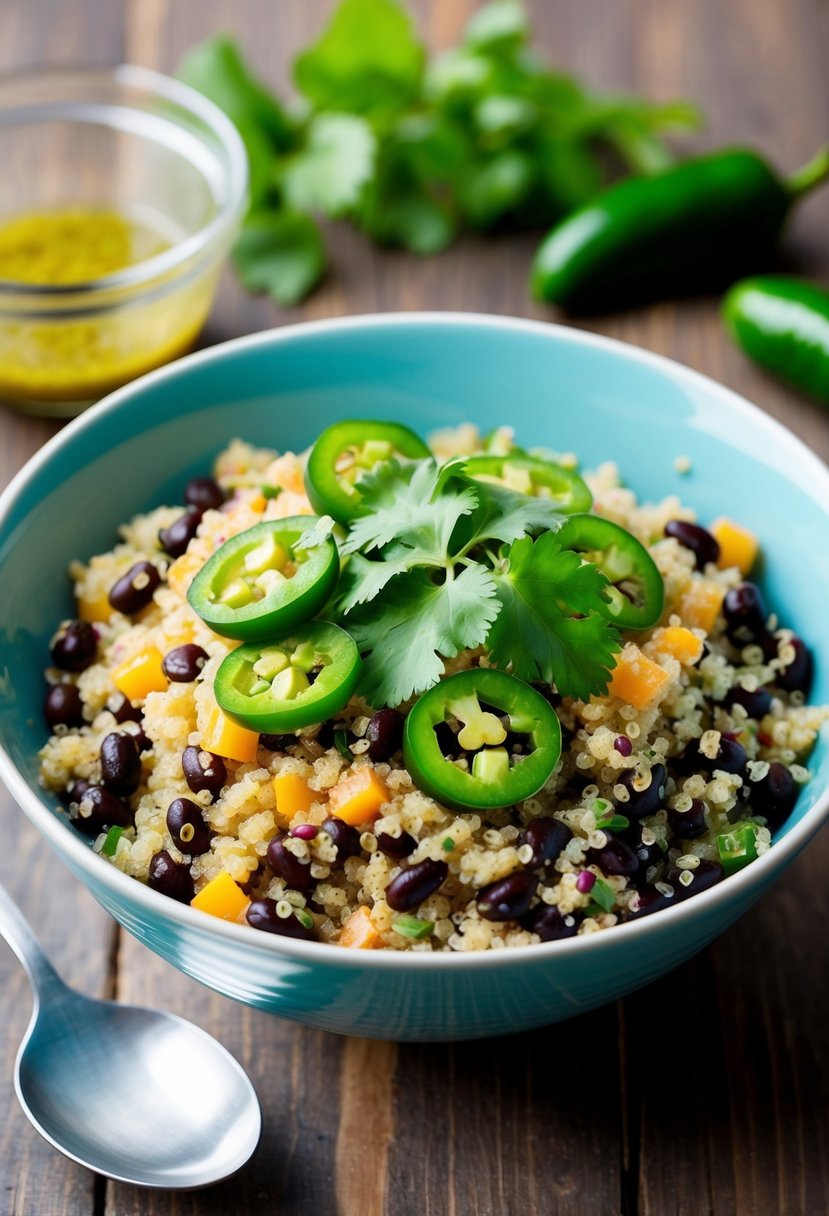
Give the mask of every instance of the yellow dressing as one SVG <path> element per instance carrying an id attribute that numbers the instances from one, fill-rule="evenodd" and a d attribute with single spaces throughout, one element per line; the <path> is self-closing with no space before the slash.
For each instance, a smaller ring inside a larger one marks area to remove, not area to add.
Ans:
<path id="1" fill-rule="evenodd" d="M 21 283 L 58 286 L 83 284 L 115 273 L 166 250 L 171 246 L 158 232 L 113 210 L 74 207 L 56 211 L 32 212 L 17 216 L 0 225 L 0 278 Z"/>

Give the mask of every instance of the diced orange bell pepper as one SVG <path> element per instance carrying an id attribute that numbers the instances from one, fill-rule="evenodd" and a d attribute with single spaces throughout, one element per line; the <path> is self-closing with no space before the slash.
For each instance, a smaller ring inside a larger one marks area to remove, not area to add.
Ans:
<path id="1" fill-rule="evenodd" d="M 330 809 L 334 816 L 353 826 L 370 823 L 379 818 L 381 806 L 389 800 L 388 789 L 370 766 L 353 769 L 342 776 L 330 792 Z"/>
<path id="2" fill-rule="evenodd" d="M 323 800 L 324 795 L 310 789 L 306 780 L 300 774 L 293 772 L 285 772 L 277 775 L 273 779 L 277 815 L 286 824 L 298 813 L 306 813 L 315 802 Z"/>
<path id="3" fill-rule="evenodd" d="M 131 702 L 143 701 L 150 692 L 156 691 L 163 692 L 168 688 L 168 681 L 163 671 L 161 653 L 155 646 L 149 646 L 115 668 L 111 673 L 114 684 Z"/>
<path id="4" fill-rule="evenodd" d="M 207 883 L 191 901 L 191 906 L 216 917 L 230 921 L 242 921 L 250 902 L 248 898 L 228 873 L 223 871 Z"/>
<path id="5" fill-rule="evenodd" d="M 671 682 L 671 678 L 665 670 L 646 656 L 635 644 L 627 644 L 617 660 L 617 664 L 612 673 L 608 692 L 640 710 L 649 708 L 659 700 L 666 691 Z"/>
<path id="6" fill-rule="evenodd" d="M 259 493 L 250 498 L 248 505 L 254 511 L 258 513 L 263 513 L 267 505 L 267 501 L 264 495 Z"/>
<path id="7" fill-rule="evenodd" d="M 343 947 L 362 949 L 375 949 L 381 946 L 382 940 L 371 921 L 369 910 L 364 906 L 360 906 L 350 916 L 343 927 L 337 944 Z"/>
<path id="8" fill-rule="evenodd" d="M 681 597 L 679 604 L 679 614 L 686 625 L 692 628 L 700 628 L 711 634 L 719 615 L 725 594 L 725 588 L 718 583 L 702 579 L 693 579 Z"/>
<path id="9" fill-rule="evenodd" d="M 259 733 L 251 731 L 235 723 L 227 717 L 214 702 L 209 711 L 205 727 L 202 733 L 202 746 L 205 750 L 226 758 L 242 762 L 250 762 L 256 760 L 259 743 Z"/>
<path id="10" fill-rule="evenodd" d="M 655 652 L 668 654 L 678 660 L 682 665 L 691 666 L 700 659 L 703 649 L 703 642 L 701 638 L 683 626 L 670 626 L 657 631 L 653 636 L 652 647 Z"/>
<path id="11" fill-rule="evenodd" d="M 759 547 L 758 537 L 748 529 L 725 517 L 720 517 L 711 526 L 709 530 L 721 546 L 717 565 L 722 569 L 737 567 L 744 576 L 749 573 L 756 559 Z"/>
<path id="12" fill-rule="evenodd" d="M 185 553 L 170 565 L 167 572 L 167 580 L 168 586 L 181 595 L 185 595 L 195 575 L 204 563 L 202 559 L 192 554 Z"/>
<path id="13" fill-rule="evenodd" d="M 108 621 L 113 611 L 106 595 L 93 600 L 81 597 L 77 601 L 77 611 L 79 619 L 92 623 L 100 623 Z"/>

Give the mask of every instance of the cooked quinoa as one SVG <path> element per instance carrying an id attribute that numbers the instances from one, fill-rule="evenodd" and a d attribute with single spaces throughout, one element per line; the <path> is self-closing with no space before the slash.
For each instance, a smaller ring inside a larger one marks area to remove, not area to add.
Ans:
<path id="1" fill-rule="evenodd" d="M 808 775 L 807 760 L 828 710 L 806 704 L 808 652 L 790 630 L 769 619 L 765 645 L 743 644 L 723 616 L 722 597 L 746 583 L 739 569 L 708 562 L 697 570 L 695 550 L 664 530 L 672 521 L 693 522 L 696 516 L 675 497 L 641 505 L 611 463 L 586 474 L 595 513 L 623 526 L 647 547 L 665 583 L 665 608 L 658 626 L 626 635 L 620 662 L 659 668 L 659 689 L 643 709 L 612 693 L 580 701 L 545 690 L 561 722 L 564 748 L 552 775 L 537 795 L 516 806 L 478 813 L 448 810 L 415 786 L 399 750 L 399 724 L 408 706 L 380 711 L 355 696 L 333 720 L 278 737 L 262 736 L 254 758 L 243 762 L 204 753 L 203 740 L 216 707 L 212 690 L 217 669 L 236 643 L 211 631 L 187 603 L 188 586 L 209 557 L 230 537 L 264 521 L 311 513 L 303 482 L 304 456 L 263 450 L 235 439 L 216 461 L 213 475 L 223 493 L 203 513 L 183 554 L 172 560 L 159 545 L 159 534 L 183 519 L 184 505 L 161 506 L 124 524 L 111 551 L 69 566 L 80 620 L 92 623 L 96 644 L 88 666 L 70 662 L 46 668 L 47 683 L 77 687 L 83 725 L 62 725 L 59 706 L 50 716 L 55 730 L 41 752 L 41 783 L 62 798 L 75 825 L 92 837 L 93 849 L 126 874 L 188 901 L 223 873 L 237 886 L 240 920 L 261 900 L 274 900 L 277 917 L 296 934 L 325 942 L 419 951 L 499 948 L 600 931 L 698 892 L 722 878 L 721 841 L 739 823 L 753 820 L 756 854 L 765 852 Z M 130 813 L 122 832 L 95 831 L 101 808 L 86 788 L 102 789 L 101 745 L 113 734 L 132 735 L 141 759 L 134 792 L 109 790 Z M 201 648 L 194 679 L 175 679 L 131 704 L 115 688 L 112 672 L 149 653 L 164 656 L 181 647 Z M 349 773 L 371 766 L 387 796 L 377 819 L 338 829 L 329 806 L 330 793 Z M 440 863 L 443 881 L 406 917 L 391 909 L 386 889 L 400 874 L 425 861 Z M 527 871 L 533 874 L 531 906 L 515 919 L 490 919 L 482 890 Z M 161 577 L 146 606 L 126 616 L 108 604 L 112 587 L 140 562 L 151 563 Z M 181 851 L 167 826 L 171 804 L 183 798 L 197 806 L 203 823 L 194 838 L 207 846 L 195 855 Z M 478 431 L 470 425 L 432 439 L 439 457 L 480 450 Z M 277 806 L 275 779 L 292 775 L 307 793 L 300 806 Z M 445 675 L 488 664 L 481 647 L 446 661 Z M 557 821 L 555 856 L 545 861 L 538 821 Z M 188 780 L 181 760 L 188 747 L 206 772 L 203 782 Z M 695 653 L 676 656 L 677 628 L 700 640 Z M 73 623 L 63 622 L 52 641 L 58 648 Z M 280 874 L 271 862 L 274 840 L 281 846 Z M 556 457 L 565 468 L 575 466 L 574 455 Z"/>

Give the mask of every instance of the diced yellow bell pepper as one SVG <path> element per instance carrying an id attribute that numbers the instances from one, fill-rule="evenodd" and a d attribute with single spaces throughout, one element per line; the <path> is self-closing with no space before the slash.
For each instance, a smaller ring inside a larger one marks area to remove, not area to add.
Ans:
<path id="1" fill-rule="evenodd" d="M 259 733 L 251 731 L 235 723 L 226 716 L 215 703 L 209 711 L 205 728 L 202 733 L 202 746 L 205 750 L 228 759 L 244 762 L 250 762 L 256 759 L 259 743 Z"/>
<path id="2" fill-rule="evenodd" d="M 627 644 L 617 660 L 617 664 L 612 673 L 608 692 L 640 710 L 649 708 L 662 697 L 671 683 L 671 678 L 665 670 L 646 656 L 635 644 Z"/>
<path id="3" fill-rule="evenodd" d="M 264 495 L 260 493 L 258 493 L 251 498 L 248 503 L 249 507 L 254 511 L 258 513 L 264 512 L 267 505 L 267 501 Z"/>
<path id="4" fill-rule="evenodd" d="M 180 595 L 185 595 L 195 575 L 204 563 L 202 559 L 196 555 L 185 553 L 170 565 L 167 572 L 167 585 Z"/>
<path id="5" fill-rule="evenodd" d="M 703 649 L 703 642 L 701 638 L 683 626 L 670 626 L 656 631 L 652 640 L 651 647 L 654 652 L 671 655 L 684 666 L 692 666 L 700 659 Z"/>
<path id="6" fill-rule="evenodd" d="M 725 588 L 718 583 L 702 579 L 693 579 L 681 597 L 678 608 L 682 620 L 689 628 L 700 628 L 711 634 L 719 615 L 725 594 Z"/>
<path id="7" fill-rule="evenodd" d="M 334 816 L 353 826 L 370 823 L 379 818 L 381 806 L 389 800 L 388 789 L 372 768 L 367 766 L 352 770 L 344 775 L 330 792 L 330 809 Z"/>
<path id="8" fill-rule="evenodd" d="M 284 772 L 272 778 L 276 801 L 276 812 L 281 821 L 287 824 L 298 813 L 307 813 L 315 802 L 323 800 L 324 794 L 311 790 L 306 781 L 300 774 L 293 772 Z"/>
<path id="9" fill-rule="evenodd" d="M 229 921 L 242 921 L 250 902 L 248 898 L 229 874 L 223 871 L 207 883 L 191 901 L 191 906 L 216 917 Z"/>
<path id="10" fill-rule="evenodd" d="M 100 623 L 108 621 L 113 611 L 106 595 L 93 600 L 80 597 L 77 601 L 77 611 L 79 619 L 92 623 Z"/>
<path id="11" fill-rule="evenodd" d="M 155 646 L 149 646 L 115 668 L 110 674 L 116 687 L 132 702 L 144 700 L 149 693 L 154 691 L 163 692 L 168 688 L 168 681 L 163 671 L 161 653 Z"/>
<path id="12" fill-rule="evenodd" d="M 352 914 L 343 927 L 337 944 L 346 948 L 369 949 L 375 949 L 381 946 L 382 942 L 381 938 L 371 921 L 369 909 L 361 905 Z"/>
<path id="13" fill-rule="evenodd" d="M 749 574 L 756 559 L 759 547 L 758 537 L 751 531 L 725 517 L 720 517 L 711 526 L 709 530 L 718 542 L 720 547 L 718 566 L 722 569 L 737 567 L 743 575 Z"/>

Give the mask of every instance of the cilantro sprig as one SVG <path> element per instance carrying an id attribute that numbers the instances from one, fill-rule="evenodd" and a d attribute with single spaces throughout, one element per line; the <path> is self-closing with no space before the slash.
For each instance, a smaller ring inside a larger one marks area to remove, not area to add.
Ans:
<path id="1" fill-rule="evenodd" d="M 438 253 L 465 230 L 547 228 L 568 211 L 592 199 L 618 170 L 649 174 L 673 161 L 661 138 L 663 132 L 697 126 L 698 113 L 685 103 L 654 104 L 638 98 L 601 95 L 547 66 L 532 52 L 526 14 L 520 0 L 494 0 L 473 14 L 457 47 L 430 60 L 402 0 L 341 0 L 320 38 L 296 57 L 292 71 L 302 102 L 286 105 L 253 76 L 234 41 L 220 35 L 194 47 L 180 63 L 179 75 L 223 108 L 240 130 L 250 162 L 251 210 L 235 254 L 236 269 L 250 291 L 267 290 L 282 304 L 294 304 L 311 290 L 325 273 L 326 255 L 317 219 L 346 217 L 378 244 L 401 246 L 421 255 Z"/>
<path id="2" fill-rule="evenodd" d="M 560 547 L 555 534 L 563 519 L 551 502 L 467 477 L 461 460 L 441 465 L 429 459 L 405 463 L 392 460 L 380 464 L 358 484 L 364 513 L 352 523 L 342 549 L 347 558 L 334 608 L 366 659 L 361 693 L 373 705 L 397 705 L 436 683 L 444 672 L 444 662 L 464 650 L 484 646 L 491 662 L 529 681 L 541 680 L 556 686 L 561 693 L 584 698 L 605 689 L 620 637 L 604 616 L 606 579 L 599 569 Z"/>

